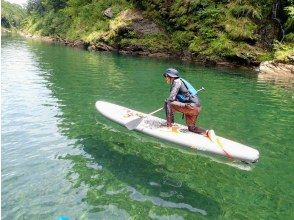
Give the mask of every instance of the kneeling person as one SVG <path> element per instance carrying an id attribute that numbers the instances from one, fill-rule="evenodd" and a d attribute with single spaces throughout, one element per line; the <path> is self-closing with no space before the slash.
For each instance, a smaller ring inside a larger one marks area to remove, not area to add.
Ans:
<path id="1" fill-rule="evenodd" d="M 186 125 L 188 126 L 188 130 L 192 132 L 208 136 L 210 135 L 208 134 L 213 132 L 213 130 L 207 130 L 197 127 L 196 128 L 196 124 L 197 118 L 201 110 L 201 104 L 199 99 L 197 95 L 191 95 L 187 86 L 184 82 L 179 76 L 179 73 L 176 69 L 168 68 L 163 75 L 167 83 L 171 85 L 170 93 L 169 97 L 165 101 L 165 106 L 167 127 L 171 127 L 174 122 L 174 112 L 180 112 L 184 114 L 186 121 Z"/>

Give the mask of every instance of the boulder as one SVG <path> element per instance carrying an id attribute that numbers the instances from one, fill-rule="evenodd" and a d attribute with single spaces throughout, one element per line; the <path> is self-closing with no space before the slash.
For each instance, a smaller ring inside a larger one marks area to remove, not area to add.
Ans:
<path id="1" fill-rule="evenodd" d="M 81 40 L 78 40 L 74 41 L 72 46 L 75 47 L 82 49 L 83 49 L 87 48 L 87 44 L 83 41 Z"/>
<path id="2" fill-rule="evenodd" d="M 93 50 L 100 51 L 115 51 L 115 49 L 111 46 L 103 43 L 99 43 L 95 45 L 94 46 L 95 49 Z"/>
<path id="3" fill-rule="evenodd" d="M 142 36 L 150 34 L 158 33 L 163 32 L 158 26 L 158 25 L 151 21 L 147 19 L 142 18 L 134 21 L 133 22 L 130 26 L 130 28 L 137 32 L 138 34 Z"/>
<path id="4" fill-rule="evenodd" d="M 120 35 L 124 34 L 126 32 L 133 31 L 137 33 L 138 35 L 142 37 L 146 35 L 158 33 L 163 33 L 164 31 L 155 23 L 148 19 L 143 17 L 142 12 L 138 10 L 133 10 L 129 9 L 124 11 L 123 11 L 117 16 L 116 21 L 112 22 L 110 26 L 111 29 L 114 30 Z"/>
<path id="5" fill-rule="evenodd" d="M 107 8 L 103 13 L 103 15 L 109 18 L 112 18 L 113 16 L 113 12 L 111 7 Z"/>
<path id="6" fill-rule="evenodd" d="M 262 79 L 265 79 L 277 81 L 293 81 L 294 79 L 294 65 L 290 64 L 286 64 L 272 61 L 265 61 L 267 62 L 263 62 L 260 64 L 258 77 Z"/>

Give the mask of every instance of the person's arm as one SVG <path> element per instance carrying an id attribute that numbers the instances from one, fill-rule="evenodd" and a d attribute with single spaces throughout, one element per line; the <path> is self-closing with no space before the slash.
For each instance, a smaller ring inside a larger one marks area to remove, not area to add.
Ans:
<path id="1" fill-rule="evenodd" d="M 169 97 L 165 100 L 168 101 L 175 101 L 176 99 L 176 95 L 177 95 L 182 83 L 181 80 L 174 80 L 172 86 L 171 91 Z"/>

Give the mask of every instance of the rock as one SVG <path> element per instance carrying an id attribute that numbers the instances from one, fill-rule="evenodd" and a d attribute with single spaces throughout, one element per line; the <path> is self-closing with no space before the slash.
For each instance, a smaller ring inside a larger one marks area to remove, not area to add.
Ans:
<path id="1" fill-rule="evenodd" d="M 115 51 L 115 49 L 113 47 L 106 44 L 100 43 L 99 43 L 94 46 L 94 47 L 96 51 Z"/>
<path id="2" fill-rule="evenodd" d="M 42 41 L 49 43 L 50 43 L 54 42 L 54 38 L 50 37 L 44 37 L 43 36 Z"/>
<path id="3" fill-rule="evenodd" d="M 136 20 L 135 20 L 130 27 L 132 29 L 138 33 L 140 35 L 145 35 L 157 33 L 163 32 L 155 23 L 150 21 L 151 20 L 143 19 L 144 18 Z"/>
<path id="4" fill-rule="evenodd" d="M 120 20 L 125 21 L 130 21 L 141 20 L 143 19 L 142 12 L 138 10 L 135 10 L 130 9 L 126 10 L 120 13 L 119 18 Z"/>
<path id="5" fill-rule="evenodd" d="M 294 65 L 290 64 L 286 64 L 272 61 L 265 61 L 267 62 L 263 62 L 260 64 L 258 77 L 262 79 L 272 80 L 277 81 L 289 81 L 289 82 L 294 80 Z"/>
<path id="6" fill-rule="evenodd" d="M 112 18 L 113 16 L 113 12 L 111 7 L 107 8 L 103 13 L 103 15 L 109 18 Z"/>
<path id="7" fill-rule="evenodd" d="M 128 46 L 121 48 L 121 50 L 134 52 L 143 51 L 144 51 L 144 47 L 143 46 L 135 45 L 132 45 Z"/>
<path id="8" fill-rule="evenodd" d="M 144 37 L 142 36 L 158 33 L 164 33 L 164 31 L 155 23 L 143 17 L 142 12 L 138 10 L 133 10 L 129 9 L 124 11 L 123 11 L 118 15 L 117 20 L 116 25 L 110 25 L 110 28 L 114 30 L 120 35 L 122 35 L 129 32 L 129 31 L 133 31 L 137 33 L 139 36 Z"/>
<path id="9" fill-rule="evenodd" d="M 182 58 L 182 60 L 186 61 L 190 61 L 188 62 L 192 61 L 193 57 L 192 53 L 187 51 L 183 51 L 182 54 L 177 55 Z"/>
<path id="10" fill-rule="evenodd" d="M 293 64 L 294 64 L 294 55 L 289 55 L 288 58 L 289 62 Z"/>
<path id="11" fill-rule="evenodd" d="M 166 53 L 157 52 L 155 53 L 149 53 L 148 55 L 149 57 L 162 58 L 169 58 L 170 56 L 170 55 Z"/>
<path id="12" fill-rule="evenodd" d="M 89 45 L 87 48 L 88 51 L 95 51 L 96 49 L 97 48 L 93 45 Z"/>
<path id="13" fill-rule="evenodd" d="M 82 49 L 83 49 L 87 48 L 87 44 L 83 41 L 81 40 L 78 40 L 74 41 L 72 46 L 75 47 Z"/>
<path id="14" fill-rule="evenodd" d="M 131 51 L 123 50 L 119 50 L 118 53 L 124 55 L 136 55 Z"/>

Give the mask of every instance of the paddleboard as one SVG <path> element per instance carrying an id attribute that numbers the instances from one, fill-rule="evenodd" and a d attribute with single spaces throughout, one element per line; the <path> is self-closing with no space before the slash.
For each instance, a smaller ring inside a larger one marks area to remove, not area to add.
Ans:
<path id="1" fill-rule="evenodd" d="M 188 131 L 187 126 L 175 123 L 171 128 L 166 127 L 166 120 L 131 109 L 115 104 L 103 101 L 97 101 L 95 105 L 98 111 L 107 118 L 124 126 L 129 122 L 143 116 L 142 122 L 133 130 L 141 132 L 154 137 L 168 141 L 181 146 L 191 148 L 191 149 L 205 153 L 219 155 L 226 157 L 231 160 L 238 160 L 250 163 L 258 161 L 259 157 L 259 151 L 253 148 L 236 142 L 216 135 L 217 141 L 213 141 L 208 137 Z"/>

